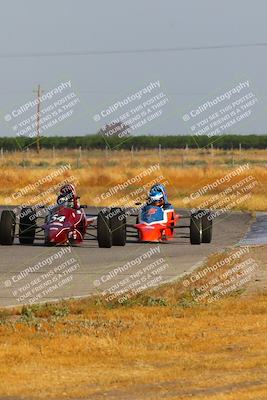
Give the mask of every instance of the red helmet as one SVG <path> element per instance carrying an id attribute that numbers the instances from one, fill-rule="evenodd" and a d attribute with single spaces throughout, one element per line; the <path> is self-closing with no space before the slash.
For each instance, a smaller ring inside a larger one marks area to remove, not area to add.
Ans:
<path id="1" fill-rule="evenodd" d="M 60 195 L 65 196 L 67 195 L 71 197 L 76 197 L 76 190 L 74 186 L 75 185 L 70 184 L 67 184 L 63 185 L 60 189 Z"/>

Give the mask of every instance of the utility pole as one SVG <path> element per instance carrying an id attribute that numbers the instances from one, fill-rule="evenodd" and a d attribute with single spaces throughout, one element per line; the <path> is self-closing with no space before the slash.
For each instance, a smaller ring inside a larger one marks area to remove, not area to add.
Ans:
<path id="1" fill-rule="evenodd" d="M 39 84 L 36 92 L 36 90 L 35 89 L 34 93 L 37 93 L 37 110 L 36 127 L 36 149 L 38 155 L 40 151 L 40 101 L 41 93 L 43 93 L 43 91 L 41 89 L 40 84 Z"/>

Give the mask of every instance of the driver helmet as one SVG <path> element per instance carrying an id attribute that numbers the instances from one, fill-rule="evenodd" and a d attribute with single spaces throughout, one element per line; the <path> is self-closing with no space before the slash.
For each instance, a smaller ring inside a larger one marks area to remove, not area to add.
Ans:
<path id="1" fill-rule="evenodd" d="M 76 192 L 75 187 L 71 184 L 65 184 L 60 188 L 60 192 L 58 197 L 57 202 L 59 204 L 67 203 L 68 205 L 73 206 L 74 202 L 74 200 L 76 197 Z"/>
<path id="2" fill-rule="evenodd" d="M 159 207 L 164 205 L 165 201 L 164 200 L 164 196 L 162 192 L 156 188 L 152 188 L 149 193 L 148 198 L 148 203 L 155 206 L 159 206 Z"/>
<path id="3" fill-rule="evenodd" d="M 155 201 L 160 203 L 160 205 L 163 205 L 168 204 L 167 192 L 164 185 L 159 183 L 155 183 L 151 188 L 148 196 L 149 202 L 150 204 L 154 204 L 157 205 L 159 204 L 155 204 Z M 158 197 L 158 201 L 157 199 Z"/>
<path id="4" fill-rule="evenodd" d="M 76 191 L 74 185 L 70 184 L 67 184 L 63 185 L 60 189 L 60 195 L 69 195 L 73 197 L 77 196 L 76 195 Z"/>

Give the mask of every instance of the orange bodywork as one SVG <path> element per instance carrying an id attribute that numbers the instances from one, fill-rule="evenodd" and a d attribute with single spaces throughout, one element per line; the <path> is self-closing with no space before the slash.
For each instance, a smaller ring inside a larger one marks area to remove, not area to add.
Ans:
<path id="1" fill-rule="evenodd" d="M 144 242 L 159 242 L 173 239 L 174 234 L 174 230 L 173 228 L 176 224 L 180 217 L 172 211 L 170 212 L 166 212 L 167 215 L 166 222 L 156 222 L 151 223 L 141 222 L 135 225 L 138 230 L 139 241 Z"/>

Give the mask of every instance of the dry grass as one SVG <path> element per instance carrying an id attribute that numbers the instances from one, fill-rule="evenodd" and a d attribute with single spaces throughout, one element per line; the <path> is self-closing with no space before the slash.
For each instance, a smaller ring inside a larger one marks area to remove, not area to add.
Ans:
<path id="1" fill-rule="evenodd" d="M 58 398 L 122 399 L 151 400 L 166 398 L 172 400 L 176 399 L 211 400 L 248 400 L 265 399 L 267 395 L 267 344 L 266 340 L 267 322 L 267 294 L 258 292 L 245 296 L 229 296 L 210 305 L 183 301 L 189 298 L 180 281 L 141 295 L 126 305 L 105 305 L 98 299 L 93 298 L 50 305 L 36 306 L 30 309 L 2 311 L 2 324 L 0 324 L 0 395 L 5 396 L 22 396 L 26 398 Z M 252 251 L 252 257 L 259 255 L 258 259 L 266 259 L 267 248 L 262 247 Z M 208 265 L 218 261 L 222 256 L 215 255 L 210 258 Z"/>
<path id="2" fill-rule="evenodd" d="M 69 398 L 86 397 L 92 399 L 115 398 L 128 399 L 127 394 L 133 394 L 135 399 L 150 399 L 163 398 L 164 392 L 171 399 L 188 399 L 191 392 L 193 399 L 207 398 L 212 399 L 247 399 L 266 398 L 267 392 L 266 378 L 267 374 L 267 344 L 266 340 L 267 318 L 266 311 L 267 295 L 258 295 L 245 300 L 228 299 L 209 307 L 185 308 L 179 307 L 147 307 L 133 306 L 130 310 L 125 308 L 109 310 L 100 307 L 84 311 L 82 316 L 75 316 L 55 322 L 38 321 L 32 324 L 18 323 L 0 327 L 1 358 L 0 371 L 1 375 L 0 394 L 7 396 L 17 396 L 45 398 L 57 397 L 61 398 L 67 394 Z M 117 396 L 104 396 L 104 392 L 111 393 L 117 390 Z"/>
<path id="3" fill-rule="evenodd" d="M 127 151 L 114 151 L 106 153 L 105 151 L 83 151 L 80 156 L 79 151 L 58 151 L 54 154 L 50 151 L 43 150 L 38 158 L 35 153 L 7 153 L 1 160 L 3 171 L 1 177 L 0 203 L 7 204 L 35 203 L 35 196 L 42 193 L 60 181 L 74 177 L 78 182 L 78 189 L 84 203 L 95 205 L 106 205 L 119 204 L 131 206 L 135 201 L 139 187 L 162 177 L 162 182 L 167 182 L 169 198 L 176 207 L 198 207 L 206 200 L 210 201 L 210 205 L 215 207 L 212 203 L 212 198 L 233 184 L 250 175 L 254 176 L 258 183 L 253 189 L 249 198 L 233 207 L 237 209 L 254 210 L 266 210 L 267 172 L 266 166 L 267 152 L 262 150 L 237 152 L 227 152 L 216 149 L 213 156 L 208 150 L 163 150 L 160 159 L 157 151 L 141 151 L 132 153 Z M 185 203 L 183 199 L 207 184 L 211 183 L 224 176 L 237 167 L 248 162 L 250 163 L 250 169 L 232 180 L 230 184 L 226 182 L 215 189 L 209 191 L 196 200 Z M 119 183 L 123 183 L 141 173 L 151 166 L 160 162 L 160 169 L 150 175 L 109 197 L 105 196 L 98 202 L 97 197 Z M 59 177 L 40 186 L 34 191 L 30 190 L 20 197 L 13 194 L 46 176 L 65 163 L 70 163 L 72 168 Z M 140 196 L 144 200 L 146 196 L 146 189 Z M 133 192 L 132 198 L 124 199 Z M 54 202 L 55 195 L 49 201 Z"/>

